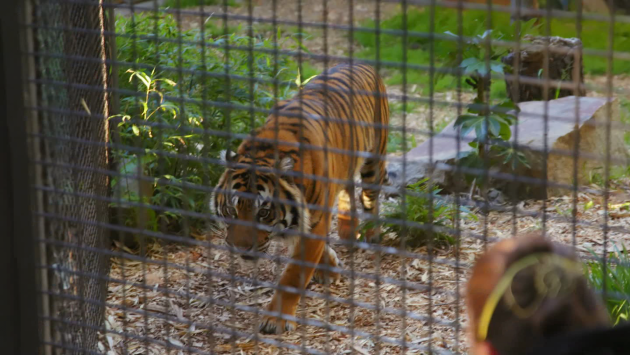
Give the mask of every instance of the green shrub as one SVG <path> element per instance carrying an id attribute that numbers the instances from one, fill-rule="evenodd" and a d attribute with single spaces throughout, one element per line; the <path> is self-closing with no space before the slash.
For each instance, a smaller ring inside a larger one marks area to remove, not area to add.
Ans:
<path id="1" fill-rule="evenodd" d="M 384 234 L 391 233 L 405 238 L 405 245 L 412 247 L 417 247 L 428 243 L 431 235 L 434 245 L 452 245 L 456 243 L 455 237 L 442 231 L 434 230 L 430 233 L 431 226 L 453 228 L 457 211 L 457 205 L 446 201 L 439 194 L 442 190 L 434 186 L 430 192 L 427 178 L 426 178 L 407 187 L 409 192 L 405 198 L 404 210 L 401 202 L 391 203 L 386 202 L 383 207 L 385 211 L 381 220 L 375 221 L 367 221 L 362 224 L 363 232 L 380 225 Z M 465 206 L 459 206 L 460 217 L 467 218 L 476 218 Z M 401 225 L 403 221 L 413 222 L 422 226 L 405 226 Z M 429 207 L 432 201 L 433 206 L 432 215 L 429 215 Z"/>
<path id="2" fill-rule="evenodd" d="M 630 298 L 630 256 L 626 248 L 622 244 L 622 251 L 617 246 L 607 260 L 607 266 L 605 272 L 602 263 L 598 262 L 590 262 L 585 266 L 587 277 L 591 285 L 599 291 L 603 291 L 604 279 L 606 286 L 606 292 L 615 293 L 625 296 L 625 299 L 620 299 L 609 294 L 605 301 L 609 312 L 616 325 L 621 321 L 628 321 L 630 318 L 630 301 L 627 299 Z M 590 251 L 597 258 L 598 256 L 594 251 Z"/>
<path id="3" fill-rule="evenodd" d="M 201 158 L 218 158 L 220 151 L 229 147 L 236 150 L 240 138 L 229 139 L 216 133 L 248 134 L 263 123 L 267 115 L 255 109 L 270 109 L 274 103 L 274 80 L 278 81 L 278 101 L 293 96 L 295 92 L 296 65 L 292 58 L 279 54 L 277 64 L 272 53 L 256 51 L 260 49 L 273 49 L 273 39 L 251 38 L 234 34 L 223 36 L 217 33 L 218 26 L 209 22 L 203 39 L 199 30 L 180 31 L 174 18 L 169 15 L 141 14 L 132 19 L 117 17 L 116 32 L 126 35 L 117 38 L 118 60 L 128 64 L 121 66 L 119 77 L 120 87 L 135 94 L 121 93 L 121 115 L 117 115 L 121 144 L 142 149 L 142 154 L 122 149 L 113 151 L 122 171 L 129 164 L 140 162 L 142 172 L 154 180 L 150 202 L 155 205 L 198 212 L 206 211 L 208 193 L 198 187 L 213 187 L 224 168 L 203 162 Z M 155 219 L 164 218 L 170 227 L 178 232 L 181 228 L 181 214 L 174 212 L 156 214 Z M 252 58 L 249 50 L 230 49 L 228 57 L 223 47 L 227 41 L 231 46 L 248 47 L 253 44 Z M 122 199 L 137 201 L 138 197 L 124 189 Z M 244 108 L 221 106 L 226 103 L 243 106 Z M 196 224 L 202 221 L 193 218 L 191 223 Z M 159 38 L 154 36 L 156 26 Z M 249 77 L 259 81 L 250 82 Z M 223 75 L 228 71 L 229 79 Z"/>

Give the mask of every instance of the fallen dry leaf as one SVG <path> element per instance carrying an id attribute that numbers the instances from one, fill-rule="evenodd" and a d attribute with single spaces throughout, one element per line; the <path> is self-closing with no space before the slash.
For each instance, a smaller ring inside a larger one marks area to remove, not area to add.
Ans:
<path id="1" fill-rule="evenodd" d="M 194 262 L 198 261 L 202 254 L 193 250 L 191 252 L 191 261 Z"/>
<path id="2" fill-rule="evenodd" d="M 162 274 L 163 273 L 155 271 L 153 272 L 147 273 L 145 278 L 145 282 L 148 286 L 152 286 L 159 285 L 163 279 Z"/>

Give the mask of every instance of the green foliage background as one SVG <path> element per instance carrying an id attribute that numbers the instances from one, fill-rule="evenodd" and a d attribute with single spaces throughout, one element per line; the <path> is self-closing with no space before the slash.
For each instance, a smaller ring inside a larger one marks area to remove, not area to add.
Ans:
<path id="1" fill-rule="evenodd" d="M 118 125 L 121 145 L 143 149 L 140 154 L 122 148 L 114 152 L 117 159 L 122 162 L 121 169 L 127 171 L 139 168 L 145 175 L 154 179 L 150 204 L 181 210 L 204 212 L 209 193 L 199 188 L 215 185 L 224 167 L 208 163 L 208 159 L 217 159 L 220 151 L 227 148 L 236 149 L 240 142 L 239 138 L 230 139 L 229 135 L 247 134 L 262 124 L 268 114 L 259 110 L 271 109 L 276 99 L 280 100 L 293 96 L 296 90 L 294 82 L 297 65 L 291 57 L 284 55 L 273 56 L 274 42 L 294 41 L 292 37 L 279 34 L 274 38 L 252 38 L 238 34 L 238 29 L 227 35 L 222 35 L 223 29 L 212 22 L 207 23 L 204 31 L 198 30 L 180 31 L 175 18 L 166 14 L 157 15 L 149 13 L 136 15 L 132 18 L 117 17 L 116 32 L 124 35 L 117 38 L 118 60 L 122 63 L 118 74 L 121 91 L 121 113 Z M 175 211 L 156 214 L 155 219 L 163 218 L 170 227 L 179 230 L 181 213 Z M 122 192 L 122 199 L 138 201 L 138 195 L 127 189 Z M 196 225 L 203 221 L 193 219 L 190 223 Z"/>

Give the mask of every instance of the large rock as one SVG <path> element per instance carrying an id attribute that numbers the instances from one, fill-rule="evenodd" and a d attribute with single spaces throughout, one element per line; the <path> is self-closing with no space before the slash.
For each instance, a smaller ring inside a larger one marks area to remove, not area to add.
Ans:
<path id="1" fill-rule="evenodd" d="M 619 122 L 618 103 L 615 99 L 571 96 L 546 102 L 542 101 L 523 102 L 519 104 L 520 109 L 518 131 L 513 127 L 513 140 L 517 138 L 527 158 L 530 168 L 522 166 L 515 172 L 518 177 L 524 176 L 535 179 L 526 179 L 517 188 L 520 198 L 542 198 L 569 193 L 574 174 L 574 150 L 576 139 L 579 139 L 578 184 L 588 184 L 590 178 L 595 174 L 603 175 L 607 145 L 606 123 L 609 109 L 612 120 L 612 127 L 610 131 L 610 166 L 627 164 L 628 153 L 624 143 L 624 128 Z M 458 140 L 457 133 L 452 122 L 444 130 L 432 139 L 424 142 L 401 157 L 391 156 L 388 160 L 389 179 L 392 185 L 399 187 L 407 185 L 425 177 L 431 177 L 434 182 L 450 190 L 460 190 L 466 187 L 462 176 L 455 177 L 453 173 L 457 162 L 458 152 L 468 152 L 472 149 L 468 144 L 474 137 L 474 132 Z M 508 185 L 515 187 L 514 178 L 506 178 L 504 173 L 502 177 L 492 178 L 491 186 L 504 189 Z M 546 188 L 542 182 L 545 180 L 545 110 L 547 110 L 547 128 L 546 132 L 548 156 L 546 162 L 547 180 L 551 183 Z M 491 172 L 513 173 L 507 167 L 491 167 Z M 575 115 L 577 109 L 579 130 L 575 130 Z M 404 163 L 405 174 L 403 174 L 403 159 Z M 552 186 L 558 184 L 566 186 Z"/>

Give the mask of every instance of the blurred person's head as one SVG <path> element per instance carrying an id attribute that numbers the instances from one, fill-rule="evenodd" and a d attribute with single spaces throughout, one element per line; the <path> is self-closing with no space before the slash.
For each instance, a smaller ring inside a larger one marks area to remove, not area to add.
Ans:
<path id="1" fill-rule="evenodd" d="M 540 233 L 531 233 L 498 242 L 476 261 L 466 292 L 466 298 L 469 321 L 471 355 L 525 355 L 536 345 L 562 334 L 579 330 L 607 327 L 612 326 L 607 312 L 599 297 L 589 288 L 579 261 L 570 248 L 550 242 Z"/>

